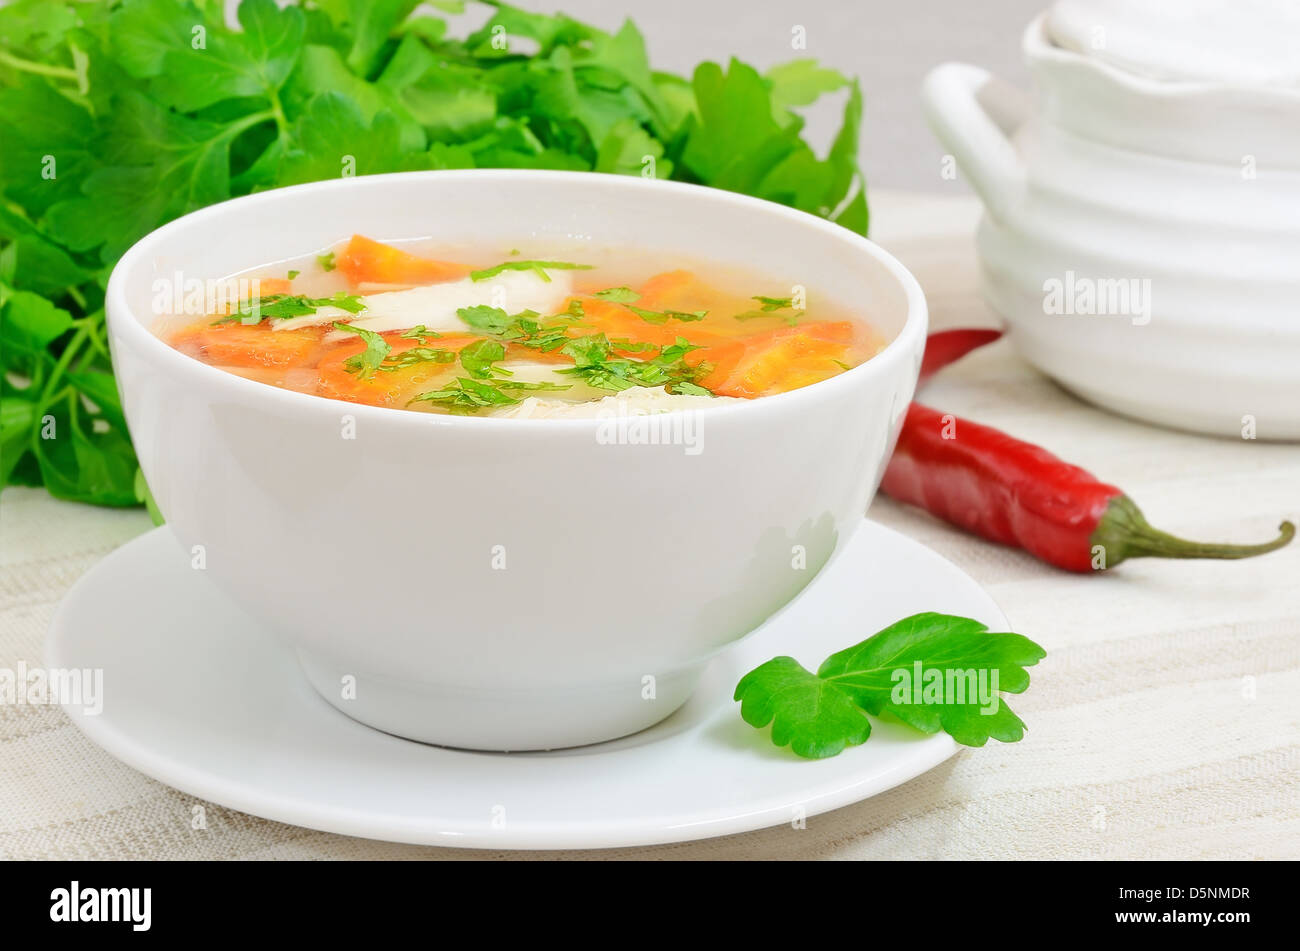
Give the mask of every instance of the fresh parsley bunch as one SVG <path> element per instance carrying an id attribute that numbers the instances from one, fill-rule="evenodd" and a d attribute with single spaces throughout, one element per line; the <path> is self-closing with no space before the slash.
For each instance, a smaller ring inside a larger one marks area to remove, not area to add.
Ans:
<path id="1" fill-rule="evenodd" d="M 130 505 L 147 496 L 125 428 L 106 345 L 103 318 L 104 285 L 116 257 L 143 235 L 176 216 L 235 195 L 318 179 L 406 170 L 493 167 L 565 169 L 652 175 L 744 192 L 820 214 L 864 234 L 869 219 L 856 156 L 862 102 L 855 82 L 804 59 L 762 74 L 740 62 L 701 64 L 690 80 L 651 69 L 640 33 L 630 21 L 612 35 L 562 15 L 539 15 L 496 4 L 488 23 L 464 39 L 452 39 L 443 18 L 416 12 L 417 0 L 313 0 L 281 9 L 271 0 L 245 0 L 238 8 L 239 30 L 226 27 L 221 0 L 18 0 L 0 8 L 0 472 L 0 484 L 44 485 L 58 497 L 108 505 Z M 818 158 L 801 136 L 802 120 L 791 110 L 846 88 L 843 126 L 825 158 Z M 435 8 L 460 13 L 462 0 L 436 0 Z"/>

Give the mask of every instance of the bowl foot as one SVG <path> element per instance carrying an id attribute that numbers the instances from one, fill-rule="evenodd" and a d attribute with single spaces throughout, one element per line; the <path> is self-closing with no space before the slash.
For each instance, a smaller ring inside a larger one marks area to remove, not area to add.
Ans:
<path id="1" fill-rule="evenodd" d="M 608 741 L 646 729 L 670 715 L 691 696 L 705 664 L 654 677 L 653 685 L 639 678 L 568 688 L 497 689 L 456 687 L 362 673 L 314 652 L 297 650 L 300 666 L 314 689 L 335 708 L 360 723 L 400 737 L 446 747 L 499 752 L 560 749 Z"/>

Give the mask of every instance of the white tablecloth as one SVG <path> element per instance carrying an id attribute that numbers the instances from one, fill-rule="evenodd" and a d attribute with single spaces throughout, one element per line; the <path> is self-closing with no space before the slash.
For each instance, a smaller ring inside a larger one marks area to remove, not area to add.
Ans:
<path id="1" fill-rule="evenodd" d="M 921 513 L 880 498 L 870 516 L 917 538 L 964 568 L 989 590 L 1018 630 L 1046 646 L 1048 659 L 1032 671 L 1034 685 L 1014 705 L 1031 730 L 1023 742 L 964 751 L 940 767 L 882 796 L 788 827 L 680 845 L 564 855 L 693 858 L 1280 858 L 1300 856 L 1300 544 L 1260 559 L 1241 562 L 1132 561 L 1103 576 L 1073 576 L 959 533 Z M 190 829 L 192 799 L 120 764 L 83 737 L 57 707 L 0 706 L 0 856 L 10 858 L 396 858 L 543 857 L 555 854 L 466 852 L 366 841 L 280 824 L 208 804 L 206 830 Z M 948 370 L 927 389 L 925 402 L 1039 442 L 1130 492 L 1156 525 L 1194 538 L 1251 541 L 1271 537 L 1281 517 L 1300 520 L 1300 449 L 1293 445 L 1218 440 L 1172 432 L 1118 418 L 1079 402 L 1022 363 L 1004 341 Z M 46 630 L 60 596 L 94 562 L 151 525 L 143 512 L 109 510 L 53 501 L 42 490 L 10 489 L 0 497 L 0 668 L 39 664 Z M 978 210 L 972 199 L 873 194 L 873 236 L 911 267 L 928 293 L 935 327 L 995 322 L 979 299 L 971 237 Z"/>

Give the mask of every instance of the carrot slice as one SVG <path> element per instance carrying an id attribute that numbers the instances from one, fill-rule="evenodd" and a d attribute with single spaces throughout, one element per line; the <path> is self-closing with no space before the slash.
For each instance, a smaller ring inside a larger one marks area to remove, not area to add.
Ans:
<path id="1" fill-rule="evenodd" d="M 714 310 L 725 302 L 722 294 L 702 281 L 692 272 L 684 270 L 675 270 L 654 275 L 645 282 L 640 289 L 640 299 L 636 302 L 637 306 L 650 310 L 674 310 L 683 311 Z"/>
<path id="2" fill-rule="evenodd" d="M 846 322 L 818 322 L 800 326 L 780 328 L 748 337 L 728 341 L 687 354 L 686 361 L 694 366 L 706 361 L 710 366 L 709 372 L 697 382 L 719 395 L 753 398 L 796 389 L 835 375 L 842 370 L 836 361 L 841 360 L 852 342 L 854 329 L 852 323 Z"/>
<path id="3" fill-rule="evenodd" d="M 279 294 L 288 294 L 291 289 L 291 280 L 284 278 L 264 278 L 256 278 L 258 292 L 261 297 L 266 297 Z"/>
<path id="4" fill-rule="evenodd" d="M 663 324 L 653 324 L 620 304 L 593 297 L 579 297 L 585 315 L 580 326 L 575 326 L 570 335 L 579 336 L 597 331 L 602 332 L 612 340 L 625 340 L 639 344 L 650 344 L 657 348 L 674 344 L 679 336 L 698 346 L 706 346 L 722 339 L 718 334 L 704 329 L 696 322 L 671 319 Z M 634 350 L 615 350 L 622 355 L 643 358 L 653 357 L 656 351 Z"/>
<path id="5" fill-rule="evenodd" d="M 361 340 L 349 340 L 333 346 L 318 363 L 319 395 L 373 405 L 399 405 L 420 392 L 423 386 L 436 377 L 455 372 L 455 368 L 450 363 L 421 362 L 404 368 L 378 371 L 368 378 L 348 369 L 346 361 L 366 348 Z M 445 336 L 428 339 L 424 343 L 392 333 L 383 335 L 390 346 L 390 357 L 419 346 L 456 352 L 477 338 L 470 335 Z"/>
<path id="6" fill-rule="evenodd" d="M 423 284 L 454 280 L 465 277 L 471 269 L 467 265 L 418 257 L 404 250 L 355 234 L 336 259 L 336 267 L 354 284 L 369 282 L 383 284 Z"/>
<path id="7" fill-rule="evenodd" d="M 196 325 L 181 331 L 172 341 L 173 345 L 208 363 L 232 367 L 266 367 L 287 368 L 309 366 L 320 347 L 326 328 L 314 327 L 274 332 L 268 322 L 248 326 L 238 321 L 213 325 Z"/>

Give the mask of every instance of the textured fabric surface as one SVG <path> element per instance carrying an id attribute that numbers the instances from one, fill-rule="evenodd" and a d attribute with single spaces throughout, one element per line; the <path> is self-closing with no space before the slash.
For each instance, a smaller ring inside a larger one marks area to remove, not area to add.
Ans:
<path id="1" fill-rule="evenodd" d="M 1031 729 L 1024 742 L 964 751 L 933 771 L 879 797 L 808 820 L 806 829 L 779 828 L 694 843 L 602 852 L 532 853 L 466 852 L 360 840 L 274 823 L 207 803 L 207 829 L 190 829 L 192 799 L 120 764 L 85 739 L 57 707 L 0 706 L 0 858 L 389 858 L 400 859 L 640 857 L 645 858 L 1283 858 L 1300 856 L 1300 545 L 1246 563 L 1131 561 L 1109 575 L 1079 577 L 1058 572 L 1020 553 L 965 536 L 923 514 L 880 498 L 869 514 L 938 550 L 986 587 L 1018 629 L 1046 646 L 1048 659 L 1033 671 L 1033 687 L 1014 704 Z M 1002 341 L 943 373 L 926 391 L 925 402 L 1036 441 L 1128 490 L 1155 524 L 1190 537 L 1242 541 L 1271 537 L 1281 517 L 1300 517 L 1300 450 L 1296 446 L 1220 440 L 1162 430 L 1109 415 L 1074 399 L 1021 362 Z M 99 509 L 51 500 L 43 491 L 14 489 L 0 497 L 0 667 L 40 664 L 45 633 L 60 597 L 83 572 L 150 524 L 143 512 Z M 876 194 L 873 209 L 873 234 L 913 269 L 928 293 L 935 327 L 995 322 L 978 297 L 971 235 L 978 211 L 972 200 Z"/>

